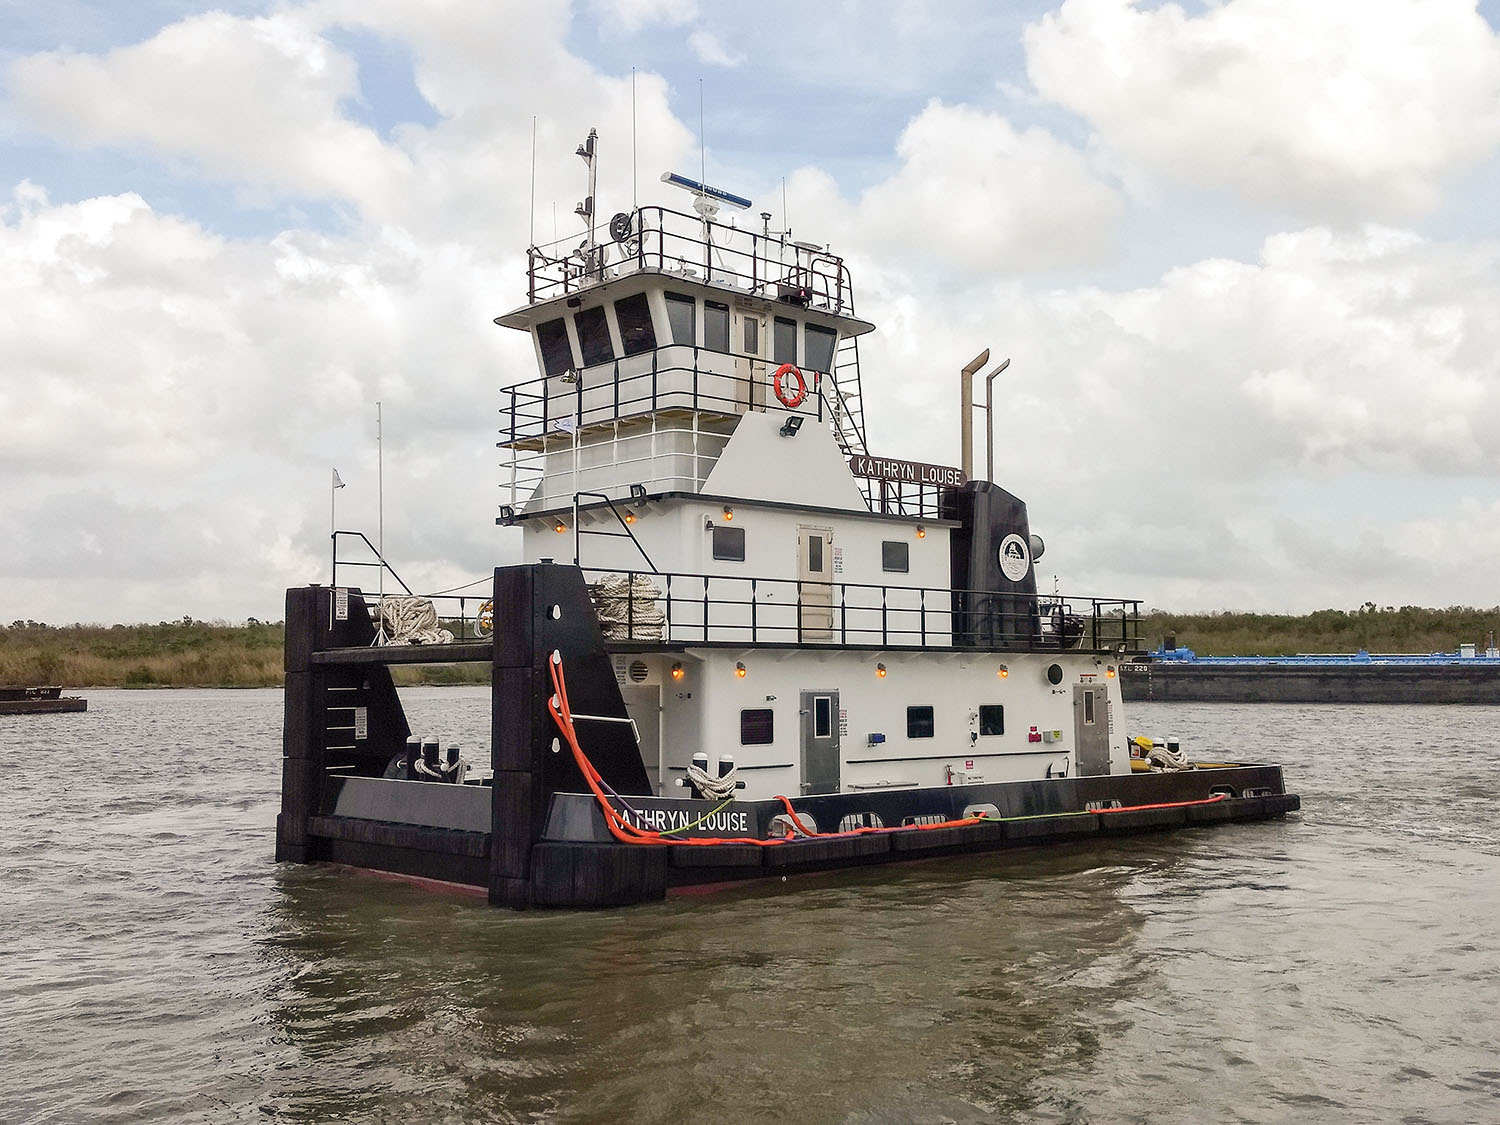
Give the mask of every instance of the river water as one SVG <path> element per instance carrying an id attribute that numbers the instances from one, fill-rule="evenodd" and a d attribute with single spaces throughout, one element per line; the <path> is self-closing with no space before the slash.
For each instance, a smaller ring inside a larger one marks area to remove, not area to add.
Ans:
<path id="1" fill-rule="evenodd" d="M 0 719 L 0 934 L 0 1120 L 7 1122 L 473 1122 L 541 1120 L 663 1122 L 1500 1121 L 1500 758 L 1500 708 L 1144 704 L 1133 707 L 1132 733 L 1176 734 L 1199 755 L 1281 761 L 1305 808 L 1284 821 L 810 877 L 669 899 L 665 904 L 597 914 L 519 913 L 347 871 L 272 862 L 279 779 L 279 691 L 95 692 L 87 714 Z M 484 742 L 485 689 L 406 689 L 415 726 Z"/>

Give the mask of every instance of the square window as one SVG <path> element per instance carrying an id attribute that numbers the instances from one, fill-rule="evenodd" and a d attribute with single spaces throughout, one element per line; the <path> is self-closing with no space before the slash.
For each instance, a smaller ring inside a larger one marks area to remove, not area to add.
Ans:
<path id="1" fill-rule="evenodd" d="M 742 745 L 766 745 L 774 742 L 774 711 L 769 708 L 742 710 L 740 714 L 741 728 L 740 740 Z"/>
<path id="2" fill-rule="evenodd" d="M 716 525 L 712 531 L 712 556 L 714 560 L 737 561 L 745 561 L 745 532 L 743 527 Z"/>
<path id="3" fill-rule="evenodd" d="M 1004 705 L 981 705 L 979 711 L 980 735 L 985 736 L 1004 735 Z"/>
<path id="4" fill-rule="evenodd" d="M 925 706 L 915 706 L 907 708 L 907 737 L 912 739 L 917 738 L 933 738 L 935 729 L 934 709 L 931 705 Z"/>
<path id="5" fill-rule="evenodd" d="M 909 544 L 904 541 L 883 541 L 882 546 L 882 570 L 888 572 L 908 573 L 909 569 Z"/>

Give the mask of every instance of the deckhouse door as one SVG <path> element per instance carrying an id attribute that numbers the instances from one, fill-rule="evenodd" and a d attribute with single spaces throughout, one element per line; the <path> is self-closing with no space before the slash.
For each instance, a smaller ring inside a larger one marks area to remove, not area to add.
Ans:
<path id="1" fill-rule="evenodd" d="M 1109 773 L 1109 729 L 1107 693 L 1103 685 L 1087 684 L 1075 684 L 1073 691 L 1077 766 L 1076 771 L 1079 776 L 1105 775 Z"/>
<path id="2" fill-rule="evenodd" d="M 831 528 L 800 526 L 798 548 L 799 556 L 799 641 L 827 641 L 832 639 L 833 614 L 832 555 L 832 532 Z"/>
<path id="3" fill-rule="evenodd" d="M 752 310 L 736 308 L 733 312 L 731 346 L 735 353 L 735 373 L 738 391 L 737 401 L 748 402 L 751 409 L 764 411 L 766 404 L 766 391 L 768 379 L 765 358 L 765 316 Z"/>
<path id="4" fill-rule="evenodd" d="M 801 695 L 802 773 L 802 793 L 807 794 L 837 793 L 840 789 L 840 754 L 839 695 L 837 691 L 802 691 Z"/>

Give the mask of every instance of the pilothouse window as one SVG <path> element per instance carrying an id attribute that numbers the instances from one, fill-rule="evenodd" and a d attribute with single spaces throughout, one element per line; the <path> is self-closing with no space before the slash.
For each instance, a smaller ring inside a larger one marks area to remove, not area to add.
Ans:
<path id="1" fill-rule="evenodd" d="M 557 376 L 573 367 L 573 358 L 564 320 L 560 318 L 537 325 L 536 333 L 542 359 L 545 376 Z"/>
<path id="2" fill-rule="evenodd" d="M 808 323 L 806 327 L 805 345 L 806 359 L 805 366 L 810 370 L 827 373 L 831 371 L 837 336 L 833 330 Z"/>
<path id="3" fill-rule="evenodd" d="M 773 329 L 773 362 L 780 364 L 786 363 L 797 364 L 797 322 L 791 319 L 775 317 Z"/>
<path id="4" fill-rule="evenodd" d="M 696 344 L 696 319 L 694 298 L 677 293 L 667 292 L 665 298 L 672 343 L 691 346 Z"/>
<path id="5" fill-rule="evenodd" d="M 709 350 L 729 353 L 729 308 L 727 304 L 710 301 L 704 301 L 704 347 Z"/>
<path id="6" fill-rule="evenodd" d="M 615 301 L 615 311 L 624 355 L 635 355 L 656 348 L 656 340 L 647 295 L 641 293 Z"/>
<path id="7" fill-rule="evenodd" d="M 587 367 L 612 361 L 614 356 L 604 307 L 581 310 L 575 317 L 580 344 L 583 365 Z"/>

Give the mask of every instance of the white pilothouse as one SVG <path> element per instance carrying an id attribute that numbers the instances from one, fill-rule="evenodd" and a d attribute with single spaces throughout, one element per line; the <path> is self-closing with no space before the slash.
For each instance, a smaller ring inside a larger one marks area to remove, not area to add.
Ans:
<path id="1" fill-rule="evenodd" d="M 501 445 L 508 452 L 510 497 L 500 521 L 521 528 L 525 562 L 555 560 L 583 566 L 594 587 L 647 768 L 664 796 L 699 752 L 733 755 L 748 798 L 1130 772 L 1115 661 L 1138 644 L 1136 602 L 1038 598 L 1033 564 L 1042 544 L 1028 532 L 1025 505 L 989 482 L 968 482 L 973 470 L 874 457 L 866 447 L 857 341 L 875 326 L 856 316 L 848 267 L 831 250 L 772 231 L 768 212 L 750 229 L 718 219 L 719 200 L 739 209 L 750 201 L 672 176 L 694 194 L 696 215 L 650 206 L 613 216 L 608 237 L 595 242 L 591 197 L 578 207 L 590 233 L 573 249 L 533 248 L 529 257 L 529 301 L 496 322 L 531 334 L 541 376 L 503 391 Z M 593 175 L 595 142 L 580 147 Z"/>

